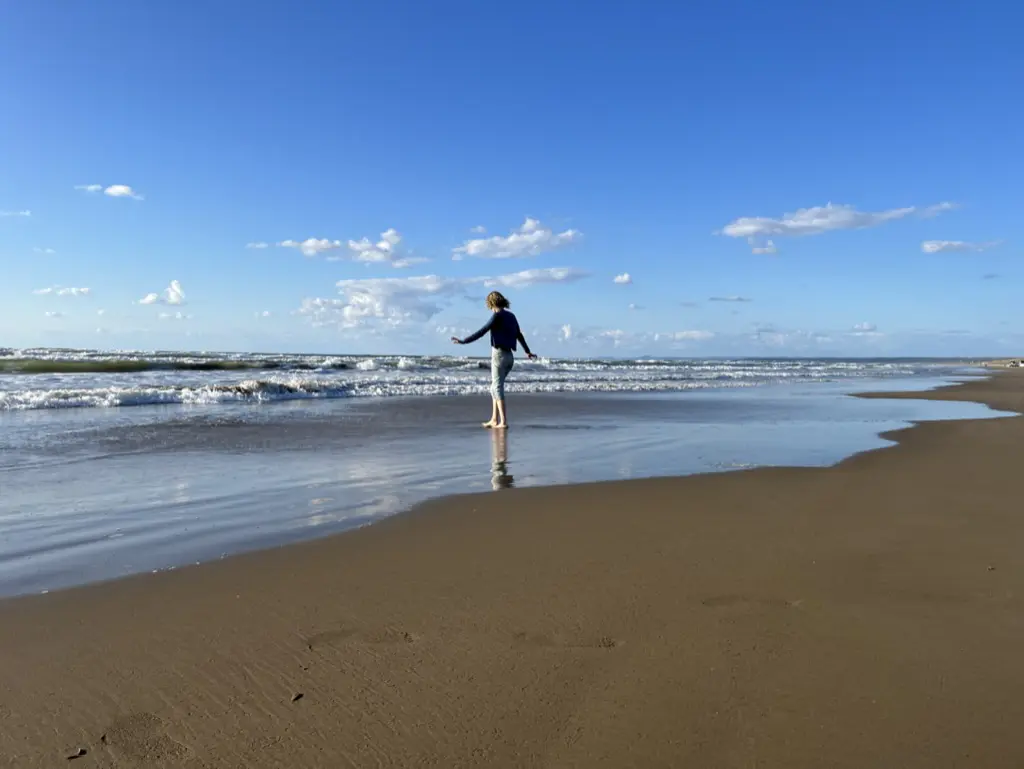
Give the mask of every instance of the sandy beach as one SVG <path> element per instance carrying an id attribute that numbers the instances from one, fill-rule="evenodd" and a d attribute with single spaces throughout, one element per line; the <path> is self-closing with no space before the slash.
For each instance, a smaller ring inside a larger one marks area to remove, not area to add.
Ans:
<path id="1" fill-rule="evenodd" d="M 1024 669 L 1019 648 L 1024 637 L 1020 448 L 1024 443 L 1024 418 L 924 423 L 890 436 L 897 446 L 861 454 L 825 469 L 761 469 L 727 474 L 524 489 L 440 499 L 358 531 L 180 570 L 0 602 L 0 767 L 166 767 L 1009 767 L 1024 766 Z M 977 401 L 1002 410 L 1024 412 L 1024 374 L 1007 370 L 990 379 L 901 397 Z"/>

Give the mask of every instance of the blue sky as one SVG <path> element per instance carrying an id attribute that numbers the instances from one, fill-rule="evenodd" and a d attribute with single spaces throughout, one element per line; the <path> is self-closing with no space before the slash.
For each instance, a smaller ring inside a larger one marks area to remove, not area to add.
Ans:
<path id="1" fill-rule="evenodd" d="M 601 4 L 588 2 L 166 2 L 13 0 L 0 6 L 0 281 L 0 346 L 432 353 L 449 349 L 446 339 L 484 322 L 483 295 L 501 286 L 542 354 L 811 355 L 1019 355 L 1024 353 L 1021 189 L 1024 50 L 1017 39 L 1024 11 L 1013 3 L 754 2 Z"/>

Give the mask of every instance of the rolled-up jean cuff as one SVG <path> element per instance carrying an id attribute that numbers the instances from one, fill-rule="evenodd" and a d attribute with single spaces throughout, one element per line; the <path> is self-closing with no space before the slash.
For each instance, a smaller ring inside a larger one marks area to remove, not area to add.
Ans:
<path id="1" fill-rule="evenodd" d="M 499 400 L 503 400 L 505 396 L 504 389 L 505 380 L 514 365 L 514 354 L 510 351 L 496 348 L 492 348 L 491 365 L 491 393 L 493 398 Z"/>

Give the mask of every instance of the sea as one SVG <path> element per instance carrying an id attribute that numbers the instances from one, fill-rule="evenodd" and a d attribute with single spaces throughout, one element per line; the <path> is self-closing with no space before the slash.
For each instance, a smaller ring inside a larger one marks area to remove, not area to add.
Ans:
<path id="1" fill-rule="evenodd" d="M 518 360 L 508 383 L 509 432 L 481 430 L 480 422 L 490 417 L 488 360 L 461 356 L 371 356 L 0 348 L 0 596 L 36 593 L 138 573 L 176 568 L 366 525 L 430 498 L 472 492 L 501 492 L 517 487 L 726 471 L 762 466 L 827 466 L 855 453 L 889 444 L 880 434 L 921 420 L 1001 417 L 979 404 L 851 398 L 855 392 L 922 390 L 984 374 L 976 361 L 920 359 L 560 359 Z"/>

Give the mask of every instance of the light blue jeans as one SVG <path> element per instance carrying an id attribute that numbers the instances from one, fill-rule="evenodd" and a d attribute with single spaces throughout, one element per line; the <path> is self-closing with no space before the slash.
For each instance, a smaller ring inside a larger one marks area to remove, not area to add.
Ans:
<path id="1" fill-rule="evenodd" d="M 504 390 L 505 381 L 514 364 L 514 356 L 511 351 L 492 348 L 491 365 L 491 389 L 492 397 L 497 400 L 504 400 L 505 395 Z"/>

